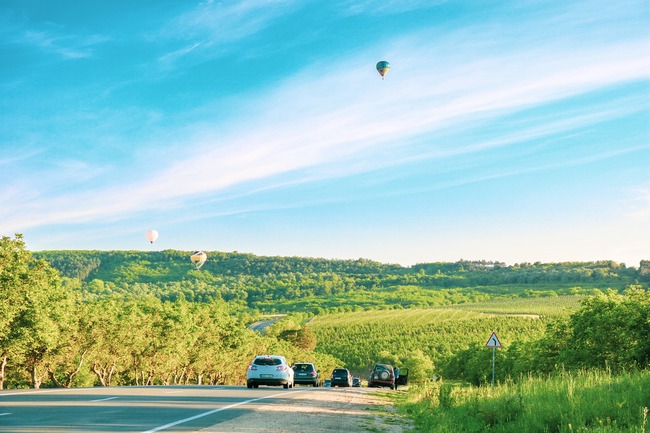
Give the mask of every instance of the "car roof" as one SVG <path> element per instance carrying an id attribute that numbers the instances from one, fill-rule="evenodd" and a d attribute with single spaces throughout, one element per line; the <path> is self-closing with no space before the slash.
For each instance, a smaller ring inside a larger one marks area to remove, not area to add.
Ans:
<path id="1" fill-rule="evenodd" d="M 280 359 L 284 361 L 286 361 L 284 356 L 274 355 L 258 355 L 260 356 L 256 356 L 255 359 Z"/>

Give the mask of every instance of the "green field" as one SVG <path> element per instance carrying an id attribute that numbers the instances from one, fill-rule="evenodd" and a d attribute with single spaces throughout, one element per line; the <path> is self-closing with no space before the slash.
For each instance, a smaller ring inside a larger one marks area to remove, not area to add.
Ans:
<path id="1" fill-rule="evenodd" d="M 353 371 L 363 374 L 375 363 L 381 361 L 397 362 L 401 359 L 408 359 L 410 355 L 419 351 L 432 362 L 438 375 L 442 374 L 442 364 L 449 356 L 474 344 L 484 344 L 493 331 L 497 332 L 502 343 L 506 347 L 515 342 L 525 342 L 543 335 L 547 320 L 544 316 L 567 314 L 578 306 L 579 299 L 575 296 L 548 298 L 510 299 L 498 300 L 481 303 L 459 305 L 447 308 L 380 310 L 359 311 L 318 316 L 309 323 L 318 340 L 317 351 L 327 353 L 340 359 Z"/>
<path id="2" fill-rule="evenodd" d="M 460 304 L 449 307 L 451 308 L 472 311 L 476 311 L 488 314 L 518 314 L 548 316 L 566 315 L 576 310 L 580 307 L 580 303 L 585 297 L 585 295 L 566 295 L 564 296 L 552 296 L 528 298 L 502 298 L 476 303 Z"/>

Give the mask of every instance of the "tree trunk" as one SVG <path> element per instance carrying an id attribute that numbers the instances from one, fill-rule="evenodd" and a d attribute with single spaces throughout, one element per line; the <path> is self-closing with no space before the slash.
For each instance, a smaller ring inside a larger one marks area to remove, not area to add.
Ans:
<path id="1" fill-rule="evenodd" d="M 115 363 L 113 363 L 110 368 L 108 374 L 107 382 L 107 386 L 111 386 L 112 378 L 112 377 L 116 370 Z"/>
<path id="2" fill-rule="evenodd" d="M 6 366 L 8 362 L 8 358 L 5 354 L 2 359 L 0 365 L 0 390 L 3 390 L 4 388 L 5 372 Z"/>
<path id="3" fill-rule="evenodd" d="M 36 370 L 37 370 L 37 366 L 36 362 L 33 362 L 30 369 L 31 376 L 32 382 L 31 384 L 34 389 L 40 389 L 40 388 L 42 381 L 41 377 L 38 374 Z"/>
<path id="4" fill-rule="evenodd" d="M 81 356 L 78 364 L 75 370 L 71 372 L 65 372 L 65 382 L 61 382 L 56 376 L 54 370 L 48 365 L 48 372 L 50 377 L 57 387 L 63 387 L 67 388 L 71 387 L 74 377 L 78 374 L 81 369 L 83 365 L 84 358 L 87 351 L 84 351 Z"/>
<path id="5" fill-rule="evenodd" d="M 106 374 L 104 369 L 100 367 L 95 363 L 92 368 L 92 371 L 96 376 L 100 382 L 102 386 L 107 386 L 106 379 L 105 381 L 105 376 Z"/>

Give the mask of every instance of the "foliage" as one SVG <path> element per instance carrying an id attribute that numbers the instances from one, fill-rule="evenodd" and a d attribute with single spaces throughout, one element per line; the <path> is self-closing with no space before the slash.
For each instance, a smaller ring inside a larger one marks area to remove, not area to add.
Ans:
<path id="1" fill-rule="evenodd" d="M 497 433 L 520 432 L 540 433 L 551 432 L 571 433 L 576 432 L 645 432 L 647 427 L 648 405 L 650 401 L 650 370 L 614 375 L 606 370 L 580 370 L 575 372 L 559 371 L 548 377 L 527 376 L 518 381 L 500 384 L 494 388 L 465 386 L 444 381 L 428 382 L 410 388 L 408 401 L 400 401 L 400 409 L 414 418 L 418 431 L 455 432 L 479 432 L 488 431 Z"/>
<path id="2" fill-rule="evenodd" d="M 132 295 L 127 297 L 108 292 L 99 297 L 78 291 L 79 286 L 69 279 L 61 279 L 58 274 L 46 261 L 35 259 L 25 248 L 21 236 L 14 239 L 3 237 L 0 244 L 0 353 L 2 357 L 2 386 L 19 387 L 59 386 L 179 384 L 183 383 L 244 384 L 247 365 L 253 357 L 262 353 L 281 353 L 290 360 L 314 362 L 328 369 L 341 363 L 330 355 L 311 353 L 310 332 L 305 333 L 292 343 L 270 336 L 263 336 L 247 329 L 246 324 L 238 320 L 231 306 L 220 300 L 204 303 L 192 303 L 181 297 L 173 301 L 160 299 L 150 295 Z M 100 288 L 106 286 L 99 280 L 91 280 Z"/>
<path id="3" fill-rule="evenodd" d="M 316 313 L 387 308 L 418 308 L 484 301 L 497 298 L 530 298 L 544 296 L 591 294 L 593 290 L 605 291 L 609 288 L 620 291 L 632 285 L 648 285 L 646 269 L 628 268 L 612 261 L 520 264 L 508 266 L 498 262 L 472 261 L 421 264 L 407 267 L 364 260 L 333 260 L 293 257 L 264 257 L 239 253 L 208 252 L 208 260 L 199 272 L 189 262 L 190 252 L 167 250 L 162 251 L 46 251 L 34 253 L 36 257 L 45 259 L 65 277 L 77 279 L 87 300 L 118 294 L 126 296 L 152 295 L 164 300 L 174 301 L 181 298 L 194 302 L 209 302 L 219 299 L 237 305 L 239 309 L 253 308 L 268 312 L 302 311 Z"/>
<path id="4" fill-rule="evenodd" d="M 648 367 L 650 358 L 650 292 L 638 289 L 630 289 L 623 295 L 613 292 L 583 299 L 580 308 L 568 316 L 559 316 L 547 322 L 545 332 L 534 340 L 518 339 L 512 342 L 505 339 L 503 348 L 496 351 L 496 376 L 501 380 L 531 372 L 549 373 L 561 368 L 575 370 L 581 368 L 609 368 L 615 371 L 629 370 Z M 458 350 L 446 359 L 442 367 L 447 377 L 465 380 L 477 386 L 488 382 L 485 366 L 489 363 L 489 355 L 481 344 L 474 343 L 468 347 Z"/>
<path id="5" fill-rule="evenodd" d="M 618 371 L 627 369 L 646 368 L 650 363 L 650 291 L 633 288 L 621 294 L 611 291 L 605 294 L 584 299 L 581 307 L 576 313 L 572 314 L 567 322 L 559 322 L 549 329 L 544 339 L 540 342 L 541 350 L 549 353 L 548 360 L 556 365 L 560 364 L 583 368 L 600 367 L 607 367 Z"/>
<path id="6" fill-rule="evenodd" d="M 66 350 L 66 345 L 74 331 L 74 296 L 62 286 L 58 273 L 44 260 L 36 260 L 25 248 L 22 236 L 18 235 L 13 239 L 4 236 L 0 240 L 0 355 L 2 367 L 0 373 L 0 389 L 4 387 L 6 365 L 10 362 L 21 362 L 29 376 L 29 382 L 34 389 L 40 386 L 49 369 L 47 362 L 48 357 L 57 356 L 61 352 Z"/>
<path id="7" fill-rule="evenodd" d="M 260 353 L 280 353 L 294 362 L 314 362 L 324 372 L 343 365 L 362 376 L 377 362 L 384 361 L 409 369 L 412 382 L 425 381 L 433 375 L 459 378 L 478 384 L 485 383 L 488 371 L 485 367 L 491 352 L 483 347 L 490 332 L 497 331 L 504 347 L 497 352 L 498 380 L 531 372 L 551 372 L 562 366 L 568 369 L 609 366 L 613 371 L 648 367 L 648 265 L 633 269 L 610 261 L 575 263 L 505 265 L 497 262 L 431 263 L 405 267 L 362 260 L 333 260 L 287 257 L 260 257 L 248 254 L 208 252 L 209 259 L 199 272 L 189 263 L 189 252 L 170 250 L 155 252 L 123 251 L 50 251 L 35 253 L 26 252 L 20 234 L 15 239 L 3 238 L 0 247 L 0 328 L 1 380 L 11 387 L 36 386 L 65 386 L 197 383 L 242 383 L 249 360 Z M 260 316 L 260 312 L 292 312 L 261 335 L 246 329 L 246 325 Z M 603 331 L 624 349 L 597 352 Z"/>

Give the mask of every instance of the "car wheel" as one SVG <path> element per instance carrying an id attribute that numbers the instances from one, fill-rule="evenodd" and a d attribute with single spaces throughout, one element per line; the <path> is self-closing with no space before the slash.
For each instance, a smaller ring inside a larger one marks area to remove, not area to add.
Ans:
<path id="1" fill-rule="evenodd" d="M 251 383 L 247 383 L 247 388 L 251 389 L 252 387 L 253 389 L 253 385 Z"/>
<path id="2" fill-rule="evenodd" d="M 256 389 L 260 387 L 259 386 L 258 384 L 254 384 L 253 387 L 254 388 Z"/>
<path id="3" fill-rule="evenodd" d="M 289 383 L 284 383 L 286 384 L 283 384 L 284 389 L 288 389 L 289 387 Z"/>

